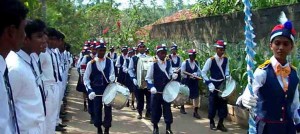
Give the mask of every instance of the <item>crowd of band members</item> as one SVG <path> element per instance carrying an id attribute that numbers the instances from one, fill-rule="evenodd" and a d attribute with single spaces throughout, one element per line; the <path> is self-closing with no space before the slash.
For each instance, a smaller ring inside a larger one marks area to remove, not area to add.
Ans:
<path id="1" fill-rule="evenodd" d="M 91 116 L 91 121 L 97 129 L 99 134 L 103 134 L 102 125 L 105 129 L 103 133 L 108 134 L 112 123 L 112 106 L 103 105 L 101 96 L 108 84 L 117 81 L 129 88 L 132 94 L 131 107 L 135 111 L 134 98 L 137 102 L 138 119 L 143 119 L 144 103 L 146 97 L 146 106 L 145 119 L 150 119 L 153 124 L 153 134 L 159 134 L 158 124 L 163 113 L 165 120 L 167 134 L 172 134 L 171 126 L 173 119 L 171 108 L 171 104 L 163 100 L 161 92 L 169 81 L 176 80 L 188 86 L 190 90 L 190 98 L 193 102 L 194 111 L 193 116 L 197 119 L 201 118 L 198 112 L 200 106 L 199 89 L 197 77 L 201 76 L 209 88 L 209 104 L 208 117 L 210 121 L 210 129 L 215 130 L 227 131 L 223 123 L 228 113 L 225 100 L 220 97 L 217 90 L 225 79 L 231 79 L 229 72 L 229 60 L 224 54 L 226 48 L 224 41 L 218 40 L 215 44 L 216 54 L 207 59 L 202 70 L 198 61 L 196 60 L 197 52 L 193 49 L 187 51 L 189 58 L 184 61 L 177 53 L 177 45 L 173 44 L 171 48 L 171 54 L 167 56 L 168 48 L 164 45 L 158 45 L 155 50 L 154 61 L 147 72 L 145 79 L 148 87 L 144 89 L 137 89 L 137 59 L 149 56 L 146 52 L 146 42 L 140 41 L 137 45 L 137 50 L 125 46 L 121 47 L 122 54 L 118 57 L 112 46 L 106 56 L 106 43 L 102 40 L 96 41 L 84 47 L 80 59 L 77 63 L 80 75 L 78 82 L 77 90 L 84 93 L 84 97 L 88 99 L 88 109 Z M 56 29 L 47 27 L 43 21 L 37 19 L 33 20 L 26 20 L 28 10 L 19 0 L 0 0 L 0 15 L 3 19 L 0 23 L 0 70 L 2 77 L 0 77 L 0 101 L 1 105 L 0 124 L 0 132 L 7 134 L 54 134 L 56 130 L 63 131 L 65 125 L 61 124 L 61 120 L 65 114 L 63 109 L 68 78 L 68 72 L 71 67 L 73 60 L 69 45 L 64 41 L 65 35 Z M 253 93 L 247 87 L 242 96 L 238 98 L 237 103 L 250 109 L 256 108 L 255 124 L 250 124 L 261 134 L 293 134 L 300 131 L 298 78 L 296 69 L 287 61 L 287 57 L 294 47 L 296 32 L 291 22 L 286 19 L 284 23 L 275 26 L 272 31 L 269 44 L 273 54 L 271 58 L 257 68 L 254 74 Z M 219 120 L 216 128 L 214 117 L 218 111 Z M 180 113 L 186 114 L 184 106 L 180 106 Z M 104 120 L 102 120 L 102 110 L 104 106 Z M 86 65 L 84 73 L 83 70 L 81 65 Z M 186 76 L 185 71 L 191 74 Z"/>
<path id="2" fill-rule="evenodd" d="M 0 133 L 7 134 L 55 134 L 55 131 L 66 131 L 63 127 L 67 126 L 61 123 L 66 117 L 64 98 L 68 81 L 68 72 L 73 62 L 73 57 L 70 51 L 70 45 L 64 41 L 65 35 L 61 32 L 53 28 L 47 28 L 45 23 L 41 20 L 38 19 L 30 20 L 25 19 L 29 10 L 18 0 L 2 0 L 0 3 L 0 15 L 3 19 L 0 23 L 0 70 L 2 77 L 0 77 L 0 101 L 1 105 L 0 124 Z"/>
<path id="3" fill-rule="evenodd" d="M 214 89 L 218 89 L 225 78 L 230 79 L 229 68 L 229 63 L 228 58 L 224 55 L 225 49 L 225 44 L 223 40 L 218 40 L 215 44 L 216 55 L 208 58 L 204 65 L 203 69 L 200 68 L 200 64 L 196 59 L 197 53 L 195 49 L 188 50 L 189 59 L 183 60 L 177 52 L 178 47 L 174 42 L 170 47 L 170 54 L 167 56 L 168 48 L 164 45 L 159 45 L 154 49 L 156 56 L 149 56 L 149 49 L 144 41 L 139 41 L 136 48 L 121 46 L 120 49 L 121 52 L 119 56 L 112 45 L 107 52 L 106 43 L 102 40 L 90 40 L 85 42 L 82 50 L 80 54 L 76 65 L 79 75 L 77 90 L 83 93 L 84 103 L 88 102 L 88 108 L 85 103 L 83 110 L 90 112 L 90 123 L 95 125 L 99 133 L 103 133 L 102 127 L 104 127 L 104 133 L 108 133 L 111 126 L 112 118 L 111 106 L 102 105 L 102 97 L 97 95 L 102 95 L 108 84 L 114 82 L 115 80 L 129 89 L 131 93 L 131 97 L 127 103 L 127 107 L 131 107 L 132 110 L 137 110 L 137 119 L 144 118 L 150 120 L 153 124 L 153 133 L 159 133 L 157 125 L 163 113 L 166 125 L 166 133 L 172 133 L 171 126 L 173 120 L 170 103 L 165 102 L 162 98 L 162 94 L 157 93 L 162 92 L 166 84 L 172 79 L 188 86 L 190 90 L 190 94 L 189 98 L 192 100 L 194 109 L 193 116 L 197 119 L 202 119 L 198 111 L 200 104 L 199 81 L 198 77 L 203 77 L 203 81 L 209 86 L 209 109 L 210 129 L 215 130 L 228 131 L 223 124 L 223 122 L 227 115 L 227 101 L 221 98 Z M 139 58 L 144 58 L 151 57 L 155 60 L 147 72 L 146 80 L 148 84 L 147 88 L 143 89 L 138 89 L 137 82 L 137 66 Z M 214 118 L 218 111 L 219 121 L 216 128 Z M 179 110 L 183 114 L 187 114 L 183 104 Z M 104 120 L 102 120 L 102 106 L 105 114 Z M 181 72 L 189 72 L 191 76 L 187 75 Z M 145 107 L 145 116 L 142 115 Z M 137 105 L 135 108 L 135 99 Z M 210 78 L 207 76 L 210 74 Z"/>

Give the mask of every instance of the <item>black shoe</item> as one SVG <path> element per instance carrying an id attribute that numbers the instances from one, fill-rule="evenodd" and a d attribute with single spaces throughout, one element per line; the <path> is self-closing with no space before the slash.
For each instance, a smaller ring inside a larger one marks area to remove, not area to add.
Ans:
<path id="1" fill-rule="evenodd" d="M 159 134 L 159 129 L 158 128 L 154 128 L 153 130 L 153 134 Z"/>
<path id="2" fill-rule="evenodd" d="M 93 119 L 90 119 L 90 124 L 94 124 L 94 123 Z"/>
<path id="3" fill-rule="evenodd" d="M 172 134 L 174 133 L 170 130 L 166 130 L 166 134 Z"/>
<path id="4" fill-rule="evenodd" d="M 186 113 L 185 108 L 180 108 L 180 113 L 183 114 L 187 114 L 187 111 Z"/>
<path id="5" fill-rule="evenodd" d="M 201 119 L 201 116 L 197 113 L 194 112 L 193 117 L 198 118 L 196 119 Z"/>
<path id="6" fill-rule="evenodd" d="M 56 126 L 55 131 L 65 132 L 67 130 L 63 128 L 64 127 Z"/>
<path id="7" fill-rule="evenodd" d="M 142 119 L 142 114 L 139 114 L 137 117 L 137 119 Z"/>
<path id="8" fill-rule="evenodd" d="M 59 124 L 59 126 L 65 128 L 63 127 L 67 127 L 67 125 L 65 124 Z"/>
<path id="9" fill-rule="evenodd" d="M 216 127 L 214 123 L 212 124 L 210 124 L 210 129 L 212 130 L 216 130 Z"/>
<path id="10" fill-rule="evenodd" d="M 151 118 L 151 114 L 148 112 L 146 112 L 145 117 L 145 119 L 150 120 Z"/>
<path id="11" fill-rule="evenodd" d="M 225 126 L 222 124 L 218 124 L 217 129 L 223 132 L 227 132 L 228 131 L 226 127 L 225 129 Z"/>
<path id="12" fill-rule="evenodd" d="M 105 128 L 104 134 L 109 134 L 109 128 Z"/>

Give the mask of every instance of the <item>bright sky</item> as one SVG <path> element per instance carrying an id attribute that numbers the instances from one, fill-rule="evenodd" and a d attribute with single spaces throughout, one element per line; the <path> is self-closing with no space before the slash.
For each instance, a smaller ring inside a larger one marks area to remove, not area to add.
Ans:
<path id="1" fill-rule="evenodd" d="M 120 7 L 118 8 L 122 9 L 130 7 L 129 6 L 129 1 L 131 0 L 115 0 L 115 2 L 120 3 L 121 3 Z M 185 5 L 190 4 L 195 4 L 196 2 L 196 0 L 183 0 L 183 1 Z M 162 0 L 156 0 L 157 4 L 157 5 L 164 6 L 163 3 L 164 5 L 164 1 Z M 144 3 L 148 4 L 147 5 L 151 6 L 151 0 L 144 0 Z M 87 4 L 89 1 L 90 0 L 84 0 L 83 4 Z M 174 1 L 174 3 L 176 3 L 179 1 L 175 0 Z"/>

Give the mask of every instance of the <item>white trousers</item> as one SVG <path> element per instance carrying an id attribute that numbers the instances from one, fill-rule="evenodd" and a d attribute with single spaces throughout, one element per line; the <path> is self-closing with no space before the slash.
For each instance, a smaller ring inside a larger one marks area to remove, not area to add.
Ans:
<path id="1" fill-rule="evenodd" d="M 62 93 L 62 89 L 63 85 L 62 87 L 62 82 L 57 82 L 58 84 L 58 88 L 59 92 L 58 95 L 58 99 L 57 97 L 59 104 L 58 102 L 57 110 L 58 108 L 57 112 L 58 110 L 56 117 L 56 124 L 57 126 L 60 122 L 61 124 L 61 121 L 59 117 L 60 113 L 60 111 L 62 103 L 62 95 L 63 97 Z"/>
<path id="2" fill-rule="evenodd" d="M 46 131 L 46 125 L 45 124 L 47 123 L 43 122 L 42 122 L 38 124 L 34 127 L 30 128 L 26 130 L 20 130 L 20 134 L 46 134 L 47 129 Z"/>
<path id="3" fill-rule="evenodd" d="M 59 88 L 57 84 L 49 84 L 45 83 L 46 99 L 46 103 L 45 101 L 46 107 L 46 113 L 47 111 L 46 118 L 46 124 L 47 134 L 55 134 L 56 120 L 57 115 L 59 111 L 58 109 L 59 107 Z"/>

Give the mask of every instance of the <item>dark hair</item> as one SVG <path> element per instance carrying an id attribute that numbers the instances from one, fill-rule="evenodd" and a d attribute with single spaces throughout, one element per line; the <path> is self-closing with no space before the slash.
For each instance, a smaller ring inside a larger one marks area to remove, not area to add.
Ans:
<path id="1" fill-rule="evenodd" d="M 65 38 L 65 36 L 62 32 L 58 31 L 57 32 L 57 38 L 60 39 L 64 40 Z"/>
<path id="2" fill-rule="evenodd" d="M 56 37 L 57 32 L 55 28 L 49 27 L 46 29 L 47 36 L 50 37 Z"/>
<path id="3" fill-rule="evenodd" d="M 28 11 L 28 10 L 23 4 L 23 3 L 18 0 L 0 0 L 0 16 L 2 19 L 0 22 L 0 37 L 3 33 L 5 28 L 11 25 L 13 25 L 17 27 L 15 28 L 19 28 L 20 25 L 23 19 L 24 21 L 27 15 Z"/>
<path id="4" fill-rule="evenodd" d="M 31 20 L 27 21 L 27 23 L 25 29 L 26 36 L 29 38 L 31 38 L 32 34 L 34 33 L 41 32 L 45 32 L 46 26 L 46 25 L 43 21 L 39 19 L 34 19 L 36 20 Z"/>
<path id="5" fill-rule="evenodd" d="M 65 43 L 65 47 L 67 51 L 70 51 L 71 45 L 69 43 Z"/>

